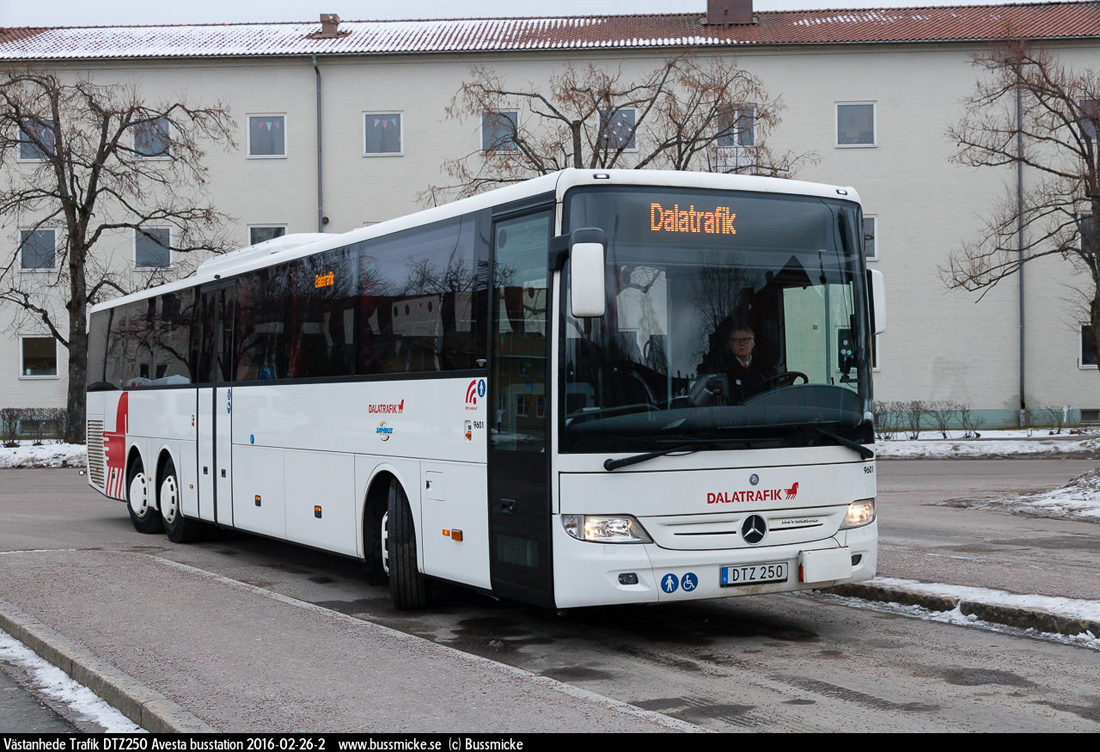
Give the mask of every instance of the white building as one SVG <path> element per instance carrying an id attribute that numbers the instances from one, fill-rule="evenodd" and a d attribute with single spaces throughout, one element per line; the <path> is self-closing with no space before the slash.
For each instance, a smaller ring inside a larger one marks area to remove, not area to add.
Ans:
<path id="1" fill-rule="evenodd" d="M 1082 352 L 1082 314 L 1071 290 L 1080 280 L 1061 259 L 1029 264 L 1022 288 L 1014 278 L 984 296 L 946 289 L 939 272 L 952 250 L 979 235 L 982 217 L 1016 180 L 1015 169 L 976 171 L 950 162 L 956 146 L 944 135 L 979 77 L 971 56 L 1006 36 L 1026 36 L 1054 50 L 1071 67 L 1095 66 L 1100 50 L 1100 2 L 1023 5 L 750 13 L 751 23 L 707 24 L 704 14 L 421 21 L 338 21 L 299 23 L 82 28 L 0 29 L 0 64 L 48 66 L 105 82 L 130 82 L 151 99 L 183 93 L 193 101 L 227 104 L 238 126 L 236 150 L 209 152 L 211 202 L 236 220 L 231 229 L 242 246 L 276 232 L 340 232 L 419 209 L 426 185 L 443 182 L 442 161 L 481 149 L 481 121 L 447 119 L 444 110 L 474 65 L 485 65 L 519 86 L 544 82 L 567 62 L 643 72 L 671 55 L 690 50 L 702 57 L 732 55 L 787 105 L 773 147 L 817 154 L 818 162 L 799 171 L 801 179 L 856 186 L 864 202 L 876 265 L 888 280 L 889 330 L 879 341 L 876 397 L 883 401 L 955 399 L 980 412 L 987 426 L 1016 425 L 1020 410 L 1068 405 L 1073 416 L 1100 422 L 1100 386 L 1094 353 Z M 66 353 L 44 338 L 45 331 L 1 309 L 0 406 L 64 405 Z M 179 264 L 121 233 L 99 248 L 140 275 L 142 265 Z M 0 217 L 2 257 L 19 263 L 20 226 L 14 218 Z"/>

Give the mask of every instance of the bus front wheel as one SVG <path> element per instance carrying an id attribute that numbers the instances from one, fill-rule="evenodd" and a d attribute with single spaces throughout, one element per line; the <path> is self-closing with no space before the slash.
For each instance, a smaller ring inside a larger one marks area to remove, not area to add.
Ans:
<path id="1" fill-rule="evenodd" d="M 415 528 L 407 496 L 397 481 L 392 481 L 389 489 L 388 510 L 384 521 L 383 560 L 388 571 L 391 597 L 396 608 L 401 609 L 421 608 L 427 604 L 427 581 L 418 568 Z"/>
<path id="2" fill-rule="evenodd" d="M 181 508 L 181 497 L 177 475 L 172 462 L 168 460 L 164 470 L 159 492 L 159 503 L 160 513 L 165 531 L 170 541 L 177 543 L 187 543 L 198 539 L 201 531 L 200 521 L 187 518 L 183 514 Z"/>
<path id="3" fill-rule="evenodd" d="M 161 517 L 152 500 L 149 486 L 140 459 L 136 459 L 130 466 L 127 487 L 127 505 L 131 523 L 136 531 L 143 534 L 159 533 L 162 529 L 162 522 Z"/>

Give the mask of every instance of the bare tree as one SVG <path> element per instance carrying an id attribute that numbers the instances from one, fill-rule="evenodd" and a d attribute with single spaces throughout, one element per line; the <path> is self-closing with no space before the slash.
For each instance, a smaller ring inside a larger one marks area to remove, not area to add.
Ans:
<path id="1" fill-rule="evenodd" d="M 1016 40 L 975 56 L 973 64 L 986 73 L 966 100 L 963 118 L 947 132 L 959 145 L 955 161 L 968 166 L 1000 168 L 1011 166 L 1028 169 L 1028 185 L 1017 190 L 1014 185 L 986 221 L 981 237 L 954 253 L 942 275 L 949 286 L 971 290 L 987 290 L 1032 260 L 1053 256 L 1068 260 L 1085 279 L 1079 290 L 1085 301 L 1094 339 L 1100 347 L 1100 246 L 1097 219 L 1100 215 L 1100 167 L 1098 163 L 1097 134 L 1100 129 L 1100 75 L 1095 70 L 1066 68 L 1050 51 Z"/>
<path id="2" fill-rule="evenodd" d="M 760 79 L 740 68 L 730 56 L 703 60 L 684 54 L 664 61 L 657 67 L 633 80 L 619 67 L 612 70 L 591 63 L 581 67 L 568 64 L 542 84 L 512 85 L 486 66 L 475 66 L 445 111 L 450 119 L 477 121 L 482 127 L 483 141 L 480 149 L 444 163 L 443 170 L 454 182 L 449 186 L 430 186 L 424 197 L 429 202 L 466 195 L 566 168 L 641 168 L 654 167 L 789 176 L 804 162 L 816 162 L 816 154 L 774 153 L 766 141 L 780 121 L 781 99 L 769 97 Z"/>
<path id="3" fill-rule="evenodd" d="M 83 441 L 88 306 L 101 299 L 165 281 L 163 273 L 135 273 L 130 263 L 119 265 L 93 250 L 97 242 L 133 230 L 163 245 L 164 237 L 150 228 L 172 228 L 166 253 L 225 249 L 227 244 L 218 236 L 226 218 L 204 203 L 204 150 L 213 143 L 233 147 L 232 120 L 224 106 L 202 107 L 178 101 L 147 103 L 132 86 L 98 84 L 86 79 L 67 80 L 48 70 L 0 70 L 0 168 L 5 174 L 0 189 L 0 217 L 14 219 L 20 229 L 16 251 L 0 263 L 0 300 L 45 328 L 68 352 L 67 441 Z M 56 233 L 56 254 L 28 253 L 27 240 L 42 229 Z M 23 273 L 29 257 L 39 273 Z"/>

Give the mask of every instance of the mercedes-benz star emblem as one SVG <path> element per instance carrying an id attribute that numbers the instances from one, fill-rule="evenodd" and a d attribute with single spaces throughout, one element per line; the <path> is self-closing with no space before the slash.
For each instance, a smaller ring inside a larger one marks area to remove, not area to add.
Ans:
<path id="1" fill-rule="evenodd" d="M 752 486 L 756 486 L 759 482 L 759 475 L 754 473 L 750 475 L 749 481 Z"/>
<path id="2" fill-rule="evenodd" d="M 747 517 L 742 524 L 741 529 L 741 533 L 744 540 L 750 544 L 756 544 L 762 541 L 767 533 L 767 524 L 764 518 L 759 515 L 754 514 Z"/>

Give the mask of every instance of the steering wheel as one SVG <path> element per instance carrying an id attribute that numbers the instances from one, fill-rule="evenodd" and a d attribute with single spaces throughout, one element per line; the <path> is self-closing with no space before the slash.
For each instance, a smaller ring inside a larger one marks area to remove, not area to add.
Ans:
<path id="1" fill-rule="evenodd" d="M 808 376 L 802 372 L 792 371 L 785 371 L 773 375 L 763 380 L 759 387 L 763 389 L 770 388 L 773 382 L 779 384 L 786 380 L 790 382 L 782 385 L 786 386 L 793 385 L 798 378 L 801 378 L 803 383 L 808 383 Z"/>

